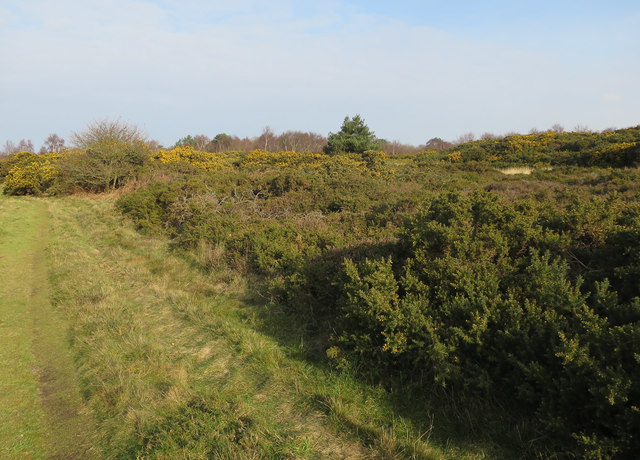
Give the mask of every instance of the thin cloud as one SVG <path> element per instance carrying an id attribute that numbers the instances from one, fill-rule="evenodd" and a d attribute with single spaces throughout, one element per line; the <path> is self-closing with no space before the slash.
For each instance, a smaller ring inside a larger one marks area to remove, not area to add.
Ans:
<path id="1" fill-rule="evenodd" d="M 545 52 L 505 41 L 472 37 L 453 31 L 360 10 L 354 12 L 337 1 L 329 6 L 311 4 L 302 10 L 292 2 L 241 1 L 228 6 L 192 1 L 132 1 L 112 2 L 92 0 L 85 2 L 13 2 L 14 17 L 0 33 L 0 59 L 11 64 L 0 75 L 0 84 L 8 90 L 2 99 L 0 141 L 30 137 L 36 143 L 54 131 L 64 136 L 95 118 L 121 116 L 145 126 L 151 135 L 167 145 L 188 133 L 257 135 L 266 124 L 279 131 L 290 129 L 312 130 L 323 133 L 336 130 L 345 114 L 361 113 L 379 136 L 418 144 L 434 136 L 453 138 L 462 132 L 503 132 L 547 126 L 559 121 L 569 127 L 581 122 L 592 126 L 633 125 L 633 105 L 620 97 L 617 114 L 599 112 L 594 94 L 614 94 L 604 88 L 611 79 L 604 60 L 563 62 L 556 52 Z M 630 79 L 616 82 L 617 94 L 638 94 Z"/>

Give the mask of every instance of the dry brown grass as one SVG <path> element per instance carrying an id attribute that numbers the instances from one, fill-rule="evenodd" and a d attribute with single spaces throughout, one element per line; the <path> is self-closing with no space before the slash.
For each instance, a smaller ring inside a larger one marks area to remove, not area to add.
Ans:
<path id="1" fill-rule="evenodd" d="M 506 175 L 530 175 L 534 170 L 534 168 L 526 166 L 517 166 L 512 167 L 509 167 L 501 169 L 500 168 L 500 172 Z"/>

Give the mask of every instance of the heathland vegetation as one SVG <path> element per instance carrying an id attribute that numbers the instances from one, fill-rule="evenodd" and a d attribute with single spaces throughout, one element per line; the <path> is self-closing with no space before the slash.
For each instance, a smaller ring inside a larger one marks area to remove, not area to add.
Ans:
<path id="1" fill-rule="evenodd" d="M 131 125 L 101 121 L 74 136 L 73 148 L 11 154 L 0 162 L 4 194 L 44 196 L 55 223 L 52 270 L 55 303 L 71 326 L 80 387 L 95 422 L 101 451 L 111 457 L 240 457 L 249 455 L 280 457 L 472 457 L 632 458 L 640 452 L 640 155 L 640 127 L 593 133 L 552 131 L 449 143 L 434 138 L 421 148 L 393 156 L 359 116 L 345 119 L 340 131 L 325 139 L 311 133 L 264 133 L 247 148 L 229 149 L 234 137 L 221 134 L 212 139 L 187 136 L 170 148 L 160 148 Z M 283 136 L 309 147 L 280 151 Z M 81 255 L 77 261 L 64 259 L 71 252 Z"/>

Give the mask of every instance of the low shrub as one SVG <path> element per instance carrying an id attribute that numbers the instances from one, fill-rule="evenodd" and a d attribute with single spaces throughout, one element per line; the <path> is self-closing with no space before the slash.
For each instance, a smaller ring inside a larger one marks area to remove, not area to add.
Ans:
<path id="1" fill-rule="evenodd" d="M 21 152 L 10 156 L 0 163 L 2 167 L 0 170 L 4 178 L 4 193 L 11 195 L 42 195 L 47 193 L 52 187 L 59 177 L 59 173 L 55 163 L 60 156 L 57 154 L 38 155 L 30 152 Z"/>
<path id="2" fill-rule="evenodd" d="M 554 219 L 546 215 L 550 210 L 526 202 L 511 204 L 500 202 L 495 194 L 477 191 L 467 197 L 450 193 L 429 201 L 424 210 L 406 222 L 400 238 L 409 257 L 396 263 L 390 258 L 368 259 L 358 263 L 345 261 L 337 331 L 330 354 L 339 365 L 345 358 L 357 361 L 366 373 L 380 376 L 392 373 L 417 382 L 426 376 L 443 385 L 473 392 L 508 395 L 533 411 L 549 435 L 593 458 L 628 455 L 640 448 L 635 434 L 640 424 L 640 301 L 637 280 L 639 259 L 588 259 L 591 290 L 585 289 L 581 276 L 572 268 L 574 252 L 585 245 L 595 250 L 603 245 L 626 256 L 638 253 L 638 241 L 622 249 L 638 231 L 638 224 L 619 208 L 614 214 L 609 236 L 598 233 L 598 226 L 587 226 L 591 233 L 584 234 L 581 225 L 564 224 L 579 215 L 594 223 L 593 214 L 576 208 L 555 212 Z M 623 298 L 612 288 L 608 277 L 626 280 L 618 285 L 627 289 Z M 608 222 L 608 218 L 599 217 L 596 222 Z M 602 207 L 596 215 L 607 214 Z"/>
<path id="3" fill-rule="evenodd" d="M 150 152 L 149 146 L 144 141 L 125 142 L 108 139 L 101 139 L 90 145 L 86 149 L 68 152 L 58 162 L 57 167 L 60 171 L 62 181 L 71 189 L 78 189 L 91 192 L 102 192 L 115 190 L 140 174 L 144 166 L 149 162 Z"/>

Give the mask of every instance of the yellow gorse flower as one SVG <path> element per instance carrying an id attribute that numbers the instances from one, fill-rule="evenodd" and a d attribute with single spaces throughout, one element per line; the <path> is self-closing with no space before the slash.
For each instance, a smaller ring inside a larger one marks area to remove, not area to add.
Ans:
<path id="1" fill-rule="evenodd" d="M 176 163 L 186 163 L 207 171 L 213 171 L 232 167 L 232 161 L 233 157 L 229 154 L 197 151 L 192 146 L 179 146 L 169 150 L 161 150 L 151 157 L 152 161 L 158 161 L 163 164 Z"/>

